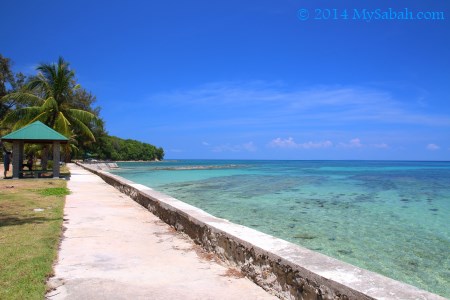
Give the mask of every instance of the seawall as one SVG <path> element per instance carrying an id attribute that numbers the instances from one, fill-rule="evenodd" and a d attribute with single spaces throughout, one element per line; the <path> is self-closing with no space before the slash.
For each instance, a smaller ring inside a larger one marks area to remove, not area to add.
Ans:
<path id="1" fill-rule="evenodd" d="M 415 287 L 351 265 L 255 230 L 213 216 L 197 208 L 145 186 L 125 179 L 119 176 L 98 169 L 93 165 L 78 164 L 99 176 L 108 183 L 129 196 L 168 224 L 185 233 L 207 250 L 213 252 L 226 262 L 240 269 L 243 274 L 265 289 L 283 299 L 435 299 L 446 299 L 439 296 L 419 289 Z"/>
<path id="2" fill-rule="evenodd" d="M 100 170 L 104 170 L 117 169 L 118 167 L 117 163 L 113 162 L 106 162 L 100 161 L 102 162 L 87 162 L 79 163 L 79 165 L 88 166 L 90 167 L 86 169 L 92 170 L 93 169 Z"/>

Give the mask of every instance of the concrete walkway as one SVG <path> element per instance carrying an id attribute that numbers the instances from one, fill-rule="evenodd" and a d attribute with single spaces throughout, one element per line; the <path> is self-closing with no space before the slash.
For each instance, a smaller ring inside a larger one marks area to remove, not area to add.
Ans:
<path id="1" fill-rule="evenodd" d="M 58 261 L 55 267 L 55 276 L 49 280 L 49 285 L 56 288 L 47 294 L 47 299 L 206 299 L 277 299 L 246 278 L 239 278 L 239 273 L 214 261 L 213 256 L 204 252 L 190 240 L 174 230 L 128 197 L 107 184 L 99 177 L 75 165 L 70 165 L 71 179 L 67 184 L 72 193 L 66 198 L 64 222 L 66 230 L 61 244 Z"/>

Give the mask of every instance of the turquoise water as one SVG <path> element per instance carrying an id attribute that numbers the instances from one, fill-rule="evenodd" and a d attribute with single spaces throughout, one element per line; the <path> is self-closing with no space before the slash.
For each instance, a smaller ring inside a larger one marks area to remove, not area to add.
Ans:
<path id="1" fill-rule="evenodd" d="M 450 298 L 450 162 L 311 161 L 233 161 L 181 160 L 156 163 L 119 163 L 121 169 L 113 172 L 123 177 L 151 187 L 204 210 L 216 216 L 244 225 L 361 267 Z"/>

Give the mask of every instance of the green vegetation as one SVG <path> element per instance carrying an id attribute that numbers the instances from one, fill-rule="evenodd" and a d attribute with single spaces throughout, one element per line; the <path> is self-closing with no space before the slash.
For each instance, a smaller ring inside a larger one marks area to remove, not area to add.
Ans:
<path id="1" fill-rule="evenodd" d="M 37 191 L 43 196 L 64 196 L 70 194 L 70 191 L 65 187 L 51 187 L 53 188 L 48 188 L 40 190 Z"/>
<path id="2" fill-rule="evenodd" d="M 148 161 L 153 160 L 162 160 L 164 156 L 164 150 L 161 148 L 157 148 L 153 145 L 142 143 L 138 141 L 134 140 L 124 140 L 117 137 L 111 136 L 105 136 L 100 138 L 99 142 L 94 152 L 97 153 L 97 157 L 101 159 L 124 160 L 144 160 Z"/>
<path id="3" fill-rule="evenodd" d="M 0 299 L 44 299 L 47 278 L 52 275 L 52 265 L 56 257 L 63 219 L 64 194 L 67 194 L 66 182 L 61 180 L 28 179 L 30 180 L 0 180 Z"/>
<path id="4" fill-rule="evenodd" d="M 75 92 L 80 86 L 75 84 L 75 72 L 70 70 L 69 65 L 64 59 L 60 57 L 57 64 L 42 64 L 36 68 L 39 72 L 37 76 L 31 78 L 24 88 L 19 91 L 8 94 L 4 97 L 6 101 L 12 99 L 23 104 L 30 104 L 23 107 L 18 107 L 7 114 L 3 120 L 4 124 L 13 124 L 12 130 L 16 130 L 26 125 L 38 120 L 46 124 L 67 137 L 71 137 L 75 132 L 95 142 L 95 138 L 88 126 L 97 118 L 94 114 L 85 110 L 74 108 L 72 102 Z"/>
<path id="5" fill-rule="evenodd" d="M 75 73 L 61 56 L 56 64 L 40 64 L 37 68 L 38 73 L 34 76 L 27 77 L 20 73 L 14 74 L 11 70 L 11 60 L 0 55 L 0 137 L 12 131 L 38 120 L 69 138 L 69 143 L 63 147 L 63 156 L 67 162 L 74 158 L 95 158 L 109 160 L 161 160 L 164 156 L 163 148 L 158 148 L 152 145 L 132 140 L 126 140 L 107 135 L 104 123 L 100 116 L 100 108 L 93 106 L 96 99 L 92 94 L 84 89 L 76 82 Z M 46 169 L 46 159 L 50 150 L 48 146 L 34 145 L 29 145 L 25 150 L 27 154 L 42 157 L 43 169 Z"/>

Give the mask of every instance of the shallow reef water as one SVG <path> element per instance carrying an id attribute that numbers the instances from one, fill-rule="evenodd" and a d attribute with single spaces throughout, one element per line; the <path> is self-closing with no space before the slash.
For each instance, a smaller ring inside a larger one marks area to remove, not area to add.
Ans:
<path id="1" fill-rule="evenodd" d="M 354 161 L 271 161 L 181 160 L 156 163 L 119 163 L 121 168 L 113 172 L 131 180 L 151 187 L 204 210 L 214 215 L 258 230 L 361 267 L 450 298 L 450 162 Z"/>

